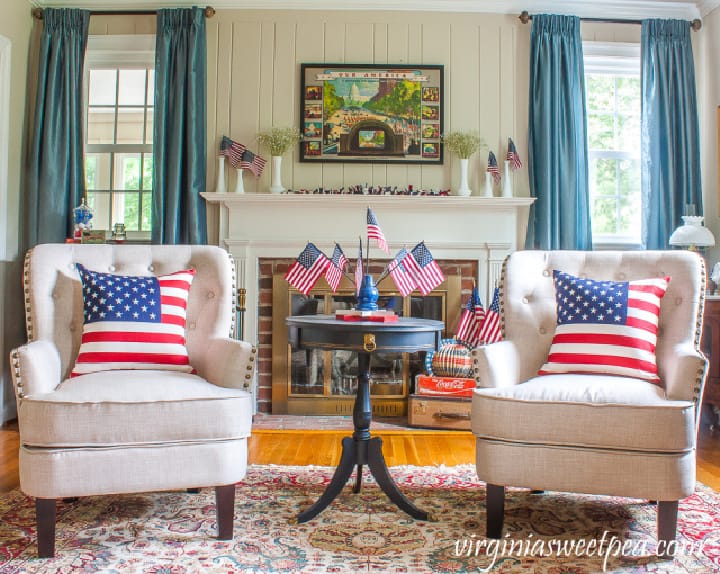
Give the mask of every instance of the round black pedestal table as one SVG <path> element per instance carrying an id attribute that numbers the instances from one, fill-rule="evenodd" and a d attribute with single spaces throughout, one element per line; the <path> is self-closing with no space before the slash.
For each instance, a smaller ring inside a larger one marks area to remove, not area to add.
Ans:
<path id="1" fill-rule="evenodd" d="M 357 392 L 353 409 L 353 435 L 343 438 L 341 459 L 327 488 L 316 502 L 298 515 L 297 522 L 302 523 L 312 519 L 329 505 L 343 489 L 356 466 L 357 476 L 353 490 L 356 494 L 361 489 L 363 467 L 367 466 L 382 490 L 398 507 L 416 519 L 428 520 L 428 513 L 419 509 L 401 492 L 389 473 L 382 451 L 382 438 L 371 436 L 370 429 L 372 414 L 370 395 L 370 365 L 372 353 L 397 353 L 438 350 L 444 322 L 425 319 L 400 317 L 396 322 L 352 321 L 337 320 L 333 315 L 290 316 L 286 320 L 289 330 L 289 342 L 294 349 L 347 350 L 358 352 L 358 377 Z"/>

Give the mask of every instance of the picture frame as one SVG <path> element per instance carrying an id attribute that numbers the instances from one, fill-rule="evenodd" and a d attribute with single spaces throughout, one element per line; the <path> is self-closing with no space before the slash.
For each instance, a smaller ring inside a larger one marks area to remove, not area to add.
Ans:
<path id="1" fill-rule="evenodd" d="M 301 65 L 300 108 L 300 128 L 304 137 L 300 149 L 300 161 L 309 162 L 401 163 L 406 164 L 443 164 L 443 148 L 440 137 L 443 132 L 444 65 L 319 64 L 305 63 Z"/>

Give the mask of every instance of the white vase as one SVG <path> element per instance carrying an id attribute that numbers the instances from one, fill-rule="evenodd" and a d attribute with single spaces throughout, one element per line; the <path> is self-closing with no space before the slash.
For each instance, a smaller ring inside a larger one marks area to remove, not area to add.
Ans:
<path id="1" fill-rule="evenodd" d="M 468 185 L 468 166 L 469 160 L 466 158 L 460 158 L 460 183 L 458 188 L 456 191 L 456 195 L 461 196 L 467 196 L 471 195 L 472 191 Z"/>
<path id="2" fill-rule="evenodd" d="M 226 191 L 225 161 L 225 155 L 218 155 L 218 169 L 215 193 L 225 193 Z"/>
<path id="3" fill-rule="evenodd" d="M 241 194 L 245 193 L 244 186 L 243 176 L 244 170 L 243 168 L 236 168 L 237 178 L 236 182 L 235 193 Z"/>
<path id="4" fill-rule="evenodd" d="M 494 197 L 493 187 L 494 181 L 492 173 L 486 172 L 485 175 L 485 182 L 484 197 Z"/>
<path id="5" fill-rule="evenodd" d="M 286 188 L 283 187 L 281 180 L 281 174 L 282 156 L 271 156 L 271 184 L 270 189 L 271 193 L 282 193 L 286 191 Z"/>
<path id="6" fill-rule="evenodd" d="M 502 189 L 502 197 L 509 198 L 513 197 L 513 189 L 511 175 L 511 161 L 507 159 L 504 163 L 504 175 Z"/>

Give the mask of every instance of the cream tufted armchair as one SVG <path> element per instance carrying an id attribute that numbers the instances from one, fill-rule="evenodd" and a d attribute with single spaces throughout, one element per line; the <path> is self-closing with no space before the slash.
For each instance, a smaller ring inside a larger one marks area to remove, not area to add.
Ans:
<path id="1" fill-rule="evenodd" d="M 505 493 L 505 486 L 640 498 L 658 502 L 658 553 L 665 554 L 668 542 L 675 539 L 678 501 L 694 492 L 696 444 L 700 405 L 708 362 L 699 350 L 705 281 L 702 259 L 687 251 L 645 252 L 616 252 L 526 251 L 513 253 L 504 263 L 501 286 L 501 308 L 504 320 L 504 341 L 474 350 L 476 373 L 482 387 L 474 392 L 471 417 L 472 430 L 476 437 L 477 477 L 487 482 L 487 537 L 502 537 Z M 547 359 L 557 321 L 553 271 L 557 269 L 582 278 L 623 281 L 672 276 L 661 305 L 656 353 L 660 385 L 630 377 L 584 374 L 536 375 Z"/>
<path id="2" fill-rule="evenodd" d="M 24 276 L 28 343 L 10 353 L 17 401 L 21 444 L 19 456 L 20 489 L 36 499 L 39 557 L 54 556 L 56 499 L 93 495 L 215 487 L 219 539 L 232 539 L 235 485 L 246 474 L 247 446 L 253 410 L 250 390 L 253 378 L 255 350 L 249 343 L 233 340 L 235 283 L 234 266 L 226 251 L 214 246 L 48 245 L 35 246 L 26 256 Z M 191 268 L 196 270 L 187 305 L 186 345 L 190 362 L 198 374 L 164 370 L 115 370 L 68 377 L 79 351 L 83 326 L 83 288 L 74 264 L 79 262 L 89 269 L 120 275 L 160 275 Z"/>

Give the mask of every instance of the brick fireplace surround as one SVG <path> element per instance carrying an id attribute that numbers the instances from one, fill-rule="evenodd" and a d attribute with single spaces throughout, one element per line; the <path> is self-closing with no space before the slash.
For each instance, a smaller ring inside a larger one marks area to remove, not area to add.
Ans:
<path id="1" fill-rule="evenodd" d="M 436 260 L 442 263 L 445 273 L 463 275 L 462 290 L 468 294 L 474 277 L 477 282 L 482 300 L 486 301 L 499 277 L 503 259 L 524 243 L 529 208 L 534 199 L 528 198 L 390 196 L 352 196 L 218 193 L 201 193 L 210 206 L 219 205 L 219 241 L 235 258 L 238 274 L 238 287 L 246 289 L 246 310 L 243 323 L 243 338 L 258 346 L 259 354 L 256 408 L 261 413 L 270 409 L 270 333 L 272 322 L 272 274 L 284 271 L 310 240 L 328 255 L 337 240 L 351 260 L 356 256 L 357 237 L 366 235 L 365 209 L 371 206 L 378 219 L 393 254 L 403 247 L 411 247 L 424 240 Z M 384 254 L 374 247 L 370 254 L 372 260 Z"/>

